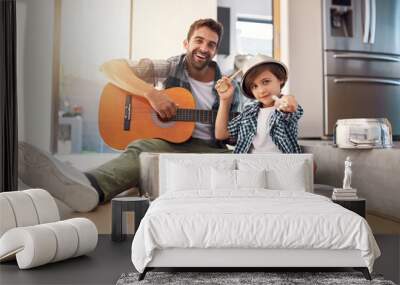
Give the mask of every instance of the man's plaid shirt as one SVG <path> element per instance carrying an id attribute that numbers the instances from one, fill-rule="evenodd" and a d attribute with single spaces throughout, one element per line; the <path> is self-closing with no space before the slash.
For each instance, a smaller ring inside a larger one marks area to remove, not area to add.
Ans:
<path id="1" fill-rule="evenodd" d="M 299 105 L 294 113 L 285 113 L 275 109 L 269 120 L 270 133 L 272 140 L 282 153 L 302 153 L 301 149 L 297 142 L 298 126 L 298 121 L 303 114 L 303 108 Z M 257 120 L 260 107 L 260 103 L 256 101 L 245 106 L 242 113 L 229 122 L 228 126 L 228 130 L 232 139 L 236 140 L 236 146 L 233 153 L 247 153 L 250 151 L 254 137 L 257 131 Z"/>
<path id="2" fill-rule="evenodd" d="M 166 60 L 157 60 L 143 59 L 139 61 L 132 61 L 128 62 L 134 73 L 140 78 L 154 86 L 159 86 L 160 82 L 163 88 L 182 87 L 190 91 L 191 91 L 186 64 L 186 54 L 172 57 Z M 223 142 L 215 140 L 215 120 L 218 108 L 219 108 L 219 97 L 215 88 L 212 88 L 212 94 L 215 99 L 211 109 L 214 111 L 214 123 L 212 127 L 212 134 L 213 142 L 222 148 L 228 141 Z M 241 110 L 241 98 L 239 89 L 236 82 L 236 87 L 230 112 L 236 112 Z M 218 81 L 221 77 L 221 72 L 216 62 L 212 61 L 210 64 L 215 68 L 215 73 L 214 82 Z"/>

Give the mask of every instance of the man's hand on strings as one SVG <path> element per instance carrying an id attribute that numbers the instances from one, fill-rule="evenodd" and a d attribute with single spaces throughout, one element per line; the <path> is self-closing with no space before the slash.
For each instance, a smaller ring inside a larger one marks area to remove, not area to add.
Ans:
<path id="1" fill-rule="evenodd" d="M 161 119 L 166 120 L 171 119 L 176 114 L 177 106 L 174 101 L 173 101 L 167 96 L 163 90 L 158 90 L 154 89 L 146 94 L 146 97 L 148 100 L 153 109 L 157 112 Z"/>

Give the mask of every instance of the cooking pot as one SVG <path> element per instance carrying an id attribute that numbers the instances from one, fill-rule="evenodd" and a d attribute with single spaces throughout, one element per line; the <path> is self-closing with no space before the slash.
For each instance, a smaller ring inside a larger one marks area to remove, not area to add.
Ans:
<path id="1" fill-rule="evenodd" d="M 390 122 L 385 118 L 359 118 L 355 119 L 343 119 L 337 120 L 335 127 L 333 141 L 334 145 L 340 148 L 361 149 L 384 148 L 388 148 L 392 147 L 392 128 Z"/>

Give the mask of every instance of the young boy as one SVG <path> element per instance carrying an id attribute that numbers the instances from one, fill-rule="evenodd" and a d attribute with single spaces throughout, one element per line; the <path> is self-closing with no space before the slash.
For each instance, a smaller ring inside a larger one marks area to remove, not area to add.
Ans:
<path id="1" fill-rule="evenodd" d="M 242 91 L 245 96 L 251 99 L 257 99 L 244 107 L 241 114 L 234 118 L 228 124 L 228 118 L 234 87 L 228 77 L 224 77 L 217 83 L 217 87 L 223 83 L 227 84 L 230 88 L 217 88 L 218 94 L 220 98 L 220 103 L 216 120 L 215 131 L 215 137 L 219 140 L 230 138 L 236 141 L 236 145 L 234 153 L 261 153 L 270 152 L 293 153 L 301 153 L 301 149 L 297 143 L 298 123 L 299 118 L 303 115 L 303 110 L 294 97 L 287 95 L 281 95 L 281 90 L 288 78 L 288 72 L 286 66 L 282 63 L 270 57 L 259 54 L 248 60 L 244 65 L 241 86 Z"/>

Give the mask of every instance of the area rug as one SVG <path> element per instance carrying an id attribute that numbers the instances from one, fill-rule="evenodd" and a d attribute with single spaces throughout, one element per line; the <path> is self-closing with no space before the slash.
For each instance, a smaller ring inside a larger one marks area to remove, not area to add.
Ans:
<path id="1" fill-rule="evenodd" d="M 140 285 L 151 284 L 164 285 L 162 284 L 177 285 L 193 284 L 234 285 L 258 284 L 277 285 L 318 284 L 331 285 L 359 285 L 357 284 L 395 285 L 393 281 L 384 280 L 381 275 L 372 275 L 373 281 L 366 280 L 361 272 L 148 272 L 144 280 L 138 281 L 139 273 L 126 273 L 121 275 L 116 284 L 117 285 L 132 285 L 136 284 Z"/>

